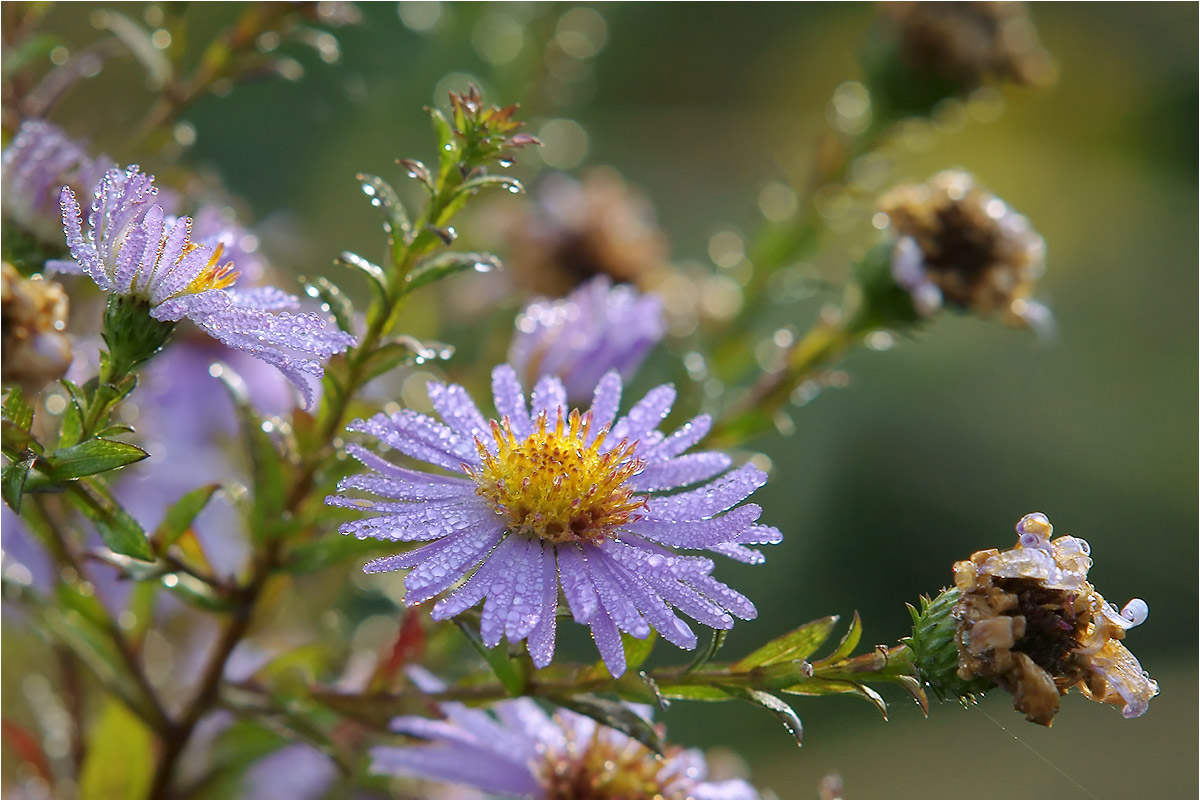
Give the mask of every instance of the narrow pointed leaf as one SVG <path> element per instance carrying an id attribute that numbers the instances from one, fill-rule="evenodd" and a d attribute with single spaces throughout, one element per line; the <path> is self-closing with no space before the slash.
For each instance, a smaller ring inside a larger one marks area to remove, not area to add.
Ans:
<path id="1" fill-rule="evenodd" d="M 637 639 L 623 632 L 621 636 L 626 658 L 627 670 L 631 672 L 636 672 L 650 655 L 654 647 L 658 634 L 652 629 L 650 635 L 643 639 Z"/>
<path id="2" fill-rule="evenodd" d="M 663 754 L 664 743 L 653 726 L 624 703 L 588 694 L 570 696 L 550 697 L 553 702 L 565 708 L 593 719 L 602 724 L 617 730 L 638 741 L 657 754 Z"/>
<path id="3" fill-rule="evenodd" d="M 362 183 L 364 193 L 368 195 L 371 203 L 383 212 L 388 232 L 394 235 L 397 231 L 402 238 L 407 238 L 411 233 L 411 223 L 404 207 L 397 194 L 391 185 L 380 177 L 369 174 L 359 174 L 358 178 Z"/>
<path id="4" fill-rule="evenodd" d="M 2 490 L 3 499 L 14 511 L 19 513 L 24 487 L 34 460 L 32 456 L 28 458 L 13 462 L 5 466 L 0 474 L 0 490 Z"/>
<path id="5" fill-rule="evenodd" d="M 802 723 L 791 706 L 778 697 L 762 691 L 753 689 L 736 687 L 724 687 L 730 694 L 762 707 L 773 713 L 778 718 L 785 728 L 795 739 L 798 746 L 802 745 L 803 733 Z"/>
<path id="6" fill-rule="evenodd" d="M 15 385 L 10 391 L 3 404 L 3 419 L 13 424 L 19 428 L 28 431 L 32 425 L 34 412 L 33 408 L 26 400 L 20 387 Z"/>
<path id="7" fill-rule="evenodd" d="M 142 460 L 150 456 L 147 452 L 137 446 L 114 440 L 96 438 L 89 440 L 67 448 L 60 448 L 48 457 L 49 466 L 47 477 L 58 482 L 110 471 Z"/>
<path id="8" fill-rule="evenodd" d="M 686 670 L 685 673 L 691 673 L 701 668 L 713 660 L 723 645 L 727 634 L 727 630 L 711 629 L 712 635 L 708 645 L 702 650 L 698 652 L 696 656 Z"/>
<path id="9" fill-rule="evenodd" d="M 69 497 L 74 505 L 93 522 L 105 545 L 116 553 L 146 562 L 153 562 L 156 558 L 148 537 L 139 524 L 107 491 L 97 484 L 78 482 L 71 485 Z"/>
<path id="10" fill-rule="evenodd" d="M 830 635 L 838 620 L 838 616 L 829 616 L 808 623 L 765 644 L 735 664 L 734 669 L 740 671 L 755 667 L 786 661 L 806 659 L 813 654 Z"/>
<path id="11" fill-rule="evenodd" d="M 359 271 L 368 278 L 368 282 L 374 292 L 381 301 L 386 301 L 387 293 L 387 280 L 385 272 L 380 266 L 350 251 L 344 251 L 336 261 L 337 264 Z"/>
<path id="12" fill-rule="evenodd" d="M 353 304 L 340 288 L 328 279 L 321 275 L 311 279 L 303 277 L 299 279 L 306 289 L 306 294 L 321 301 L 326 310 L 331 314 L 338 327 L 343 331 L 351 333 L 354 331 L 354 313 Z"/>
<path id="13" fill-rule="evenodd" d="M 412 272 L 405 287 L 405 292 L 411 292 L 426 285 L 463 271 L 472 270 L 487 272 L 501 269 L 501 262 L 492 254 L 478 253 L 446 252 L 438 255 L 424 261 Z"/>
<path id="14" fill-rule="evenodd" d="M 849 628 L 833 652 L 822 659 L 814 663 L 816 667 L 832 664 L 851 655 L 861 639 L 862 625 L 859 614 L 856 610 Z"/>
<path id="15" fill-rule="evenodd" d="M 156 547 L 162 552 L 171 546 L 192 526 L 193 521 L 204 508 L 217 490 L 221 488 L 221 484 L 206 484 L 206 486 L 196 488 L 185 494 L 169 508 L 152 536 Z"/>
<path id="16" fill-rule="evenodd" d="M 488 648 L 483 642 L 477 630 L 459 618 L 454 618 L 455 623 L 485 660 L 509 693 L 514 696 L 519 696 L 523 694 L 525 688 L 526 678 L 517 663 L 509 657 L 503 645 L 496 648 Z"/>

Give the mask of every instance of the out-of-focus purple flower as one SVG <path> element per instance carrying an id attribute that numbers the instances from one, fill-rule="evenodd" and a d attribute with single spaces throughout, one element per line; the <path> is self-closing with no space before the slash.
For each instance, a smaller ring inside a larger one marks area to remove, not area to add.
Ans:
<path id="1" fill-rule="evenodd" d="M 342 480 L 338 489 L 368 492 L 388 500 L 365 500 L 344 495 L 329 496 L 327 503 L 377 514 L 339 527 L 344 534 L 404 542 L 434 541 L 420 548 L 368 563 L 368 573 L 408 568 L 406 604 L 415 605 L 443 593 L 464 578 L 471 577 L 432 608 L 433 619 L 449 619 L 485 600 L 480 631 L 486 645 L 525 640 L 536 666 L 552 661 L 560 583 L 574 620 L 587 625 L 611 674 L 621 676 L 626 666 L 620 631 L 644 639 L 654 629 L 678 647 L 694 649 L 698 638 L 672 607 L 713 628 L 731 629 L 734 616 L 750 620 L 758 614 L 750 600 L 713 578 L 710 558 L 677 554 L 674 549 L 709 550 L 752 564 L 764 558 L 748 545 L 779 543 L 783 536 L 774 528 L 756 524 L 762 510 L 755 504 L 737 505 L 765 483 L 767 475 L 750 463 L 730 472 L 731 458 L 719 452 L 683 453 L 706 435 L 712 419 L 702 414 L 667 437 L 656 429 L 675 402 L 675 390 L 667 384 L 651 391 L 622 417 L 616 418 L 623 382 L 614 370 L 599 380 L 590 412 L 567 411 L 566 391 L 557 376 L 542 377 L 532 391 L 529 408 L 514 369 L 506 364 L 493 369 L 492 381 L 498 420 L 487 421 L 461 386 L 430 382 L 428 395 L 444 424 L 410 410 L 353 422 L 348 429 L 372 435 L 389 448 L 465 477 L 420 472 L 401 467 L 356 444 L 347 450 L 372 471 Z M 664 492 L 692 485 L 696 488 L 674 494 Z"/>
<path id="2" fill-rule="evenodd" d="M 153 178 L 132 165 L 126 170 L 110 170 L 98 184 L 85 236 L 74 191 L 68 185 L 61 192 L 62 217 L 73 261 L 48 262 L 49 269 L 88 274 L 102 290 L 148 303 L 150 318 L 171 323 L 187 318 L 225 346 L 247 352 L 279 369 L 302 393 L 307 407 L 312 404 L 313 392 L 305 376 L 323 376 L 322 360 L 353 346 L 354 337 L 329 325 L 316 314 L 290 314 L 283 310 L 299 308 L 299 299 L 271 286 L 241 290 L 232 288 L 238 277 L 232 262 L 222 262 L 223 245 L 210 246 L 193 242 L 190 217 L 168 221 L 161 206 L 152 202 L 156 194 Z"/>
<path id="3" fill-rule="evenodd" d="M 12 141 L 0 157 L 5 212 L 23 228 L 48 242 L 61 241 L 61 217 L 59 209 L 59 194 L 62 185 L 70 185 L 84 191 L 94 186 L 116 162 L 106 156 L 91 158 L 83 146 L 69 138 L 60 128 L 43 120 L 29 120 L 24 122 Z"/>
<path id="4" fill-rule="evenodd" d="M 263 276 L 265 261 L 258 249 L 258 238 L 239 223 L 231 207 L 212 203 L 204 203 L 192 216 L 191 238 L 194 242 L 214 248 L 220 244 L 226 257 L 236 265 L 241 280 L 252 283 L 260 281 Z"/>
<path id="5" fill-rule="evenodd" d="M 242 791 L 245 798 L 278 799 L 305 799 L 322 797 L 338 775 L 337 767 L 331 758 L 306 743 L 297 743 L 277 750 L 255 763 L 244 776 Z"/>
<path id="6" fill-rule="evenodd" d="M 758 792 L 744 780 L 706 781 L 707 765 L 700 750 L 669 746 L 661 757 L 626 735 L 579 714 L 561 708 L 548 716 L 533 700 L 524 698 L 498 702 L 491 707 L 492 714 L 457 703 L 440 704 L 444 721 L 406 715 L 392 720 L 393 731 L 430 741 L 426 744 L 406 746 L 377 746 L 371 750 L 371 773 L 404 776 L 465 784 L 491 795 L 554 799 L 586 798 L 599 799 L 758 799 Z M 439 686 L 433 678 L 413 670 L 413 676 L 429 691 Z M 639 713 L 648 714 L 649 708 L 636 708 Z"/>
<path id="7" fill-rule="evenodd" d="M 528 305 L 516 320 L 516 332 L 509 351 L 509 361 L 526 383 L 531 384 L 542 376 L 556 375 L 563 381 L 569 401 L 589 399 L 603 373 L 613 368 L 627 381 L 641 364 L 648 352 L 664 336 L 665 328 L 661 302 L 655 295 L 640 293 L 630 285 L 613 286 L 608 276 L 598 276 L 560 300 L 540 299 Z"/>

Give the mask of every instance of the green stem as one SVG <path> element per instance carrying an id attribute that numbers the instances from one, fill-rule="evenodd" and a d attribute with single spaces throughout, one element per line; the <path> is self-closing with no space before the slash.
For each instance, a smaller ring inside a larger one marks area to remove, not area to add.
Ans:
<path id="1" fill-rule="evenodd" d="M 848 323 L 822 316 L 807 333 L 788 349 L 784 366 L 773 372 L 764 375 L 717 420 L 707 441 L 714 447 L 726 447 L 745 437 L 758 432 L 787 404 L 794 390 L 803 382 L 841 357 L 857 339 L 861 331 L 856 317 Z"/>

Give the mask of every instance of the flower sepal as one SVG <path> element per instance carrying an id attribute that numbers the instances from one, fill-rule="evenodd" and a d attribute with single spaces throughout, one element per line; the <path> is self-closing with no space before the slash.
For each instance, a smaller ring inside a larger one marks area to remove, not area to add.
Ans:
<path id="1" fill-rule="evenodd" d="M 959 658 L 956 636 L 957 624 L 952 611 L 961 598 L 960 590 L 952 587 L 941 591 L 933 600 L 924 595 L 920 600 L 920 609 L 908 604 L 908 609 L 913 621 L 913 634 L 901 641 L 910 650 L 922 684 L 943 701 L 949 698 L 957 698 L 965 703 L 972 703 L 977 695 L 995 687 L 993 680 L 982 677 L 963 678 L 958 674 Z"/>
<path id="2" fill-rule="evenodd" d="M 138 297 L 113 293 L 109 297 L 103 320 L 103 337 L 109 351 L 107 370 L 117 380 L 154 356 L 166 345 L 175 327 L 175 322 L 156 319 L 150 315 L 151 305 L 149 301 Z"/>

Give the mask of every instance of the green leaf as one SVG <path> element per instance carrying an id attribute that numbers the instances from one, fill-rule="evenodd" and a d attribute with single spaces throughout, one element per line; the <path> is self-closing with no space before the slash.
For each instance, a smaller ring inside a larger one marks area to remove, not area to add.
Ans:
<path id="1" fill-rule="evenodd" d="M 2 442 L 4 454 L 14 461 L 21 459 L 27 450 L 40 454 L 43 450 L 29 431 L 20 427 L 8 420 L 2 420 L 0 424 L 0 438 Z"/>
<path id="2" fill-rule="evenodd" d="M 378 347 L 366 360 L 366 369 L 364 374 L 368 380 L 384 373 L 402 364 L 423 364 L 429 361 L 449 359 L 456 352 L 453 346 L 431 341 L 423 342 L 405 334 L 394 338 Z"/>
<path id="3" fill-rule="evenodd" d="M 465 622 L 460 618 L 454 618 L 455 623 L 476 649 L 482 655 L 505 688 L 513 696 L 521 696 L 524 692 L 526 681 L 526 677 L 519 664 L 509 657 L 503 646 L 495 648 L 488 648 L 483 642 L 478 632 L 469 624 Z"/>
<path id="4" fill-rule="evenodd" d="M 524 186 L 517 179 L 503 175 L 483 175 L 464 182 L 457 190 L 455 194 L 470 193 L 490 186 L 494 186 L 505 189 L 514 194 L 524 193 Z"/>
<path id="5" fill-rule="evenodd" d="M 30 456 L 22 460 L 13 462 L 5 466 L 0 474 L 0 491 L 2 491 L 3 499 L 15 512 L 20 512 L 21 501 L 26 480 L 34 461 L 34 457 Z"/>
<path id="6" fill-rule="evenodd" d="M 769 693 L 754 689 L 728 686 L 723 688 L 732 695 L 764 708 L 773 713 L 780 721 L 788 732 L 795 738 L 797 745 L 802 745 L 803 731 L 803 726 L 801 721 L 789 704 Z"/>
<path id="7" fill-rule="evenodd" d="M 222 381 L 234 404 L 245 446 L 251 461 L 252 492 L 253 504 L 250 519 L 252 536 L 257 542 L 271 539 L 278 533 L 284 510 L 285 461 L 274 439 L 268 434 L 263 420 L 251 404 L 245 382 L 228 365 L 222 364 L 217 377 Z"/>
<path id="8" fill-rule="evenodd" d="M 881 713 L 886 721 L 888 716 L 886 703 L 879 693 L 867 686 L 856 682 L 818 678 L 814 678 L 792 687 L 784 688 L 781 692 L 792 695 L 812 697 L 834 695 L 853 695 L 863 698 L 873 704 Z"/>
<path id="9" fill-rule="evenodd" d="M 380 177 L 369 174 L 360 174 L 356 177 L 362 184 L 363 191 L 370 199 L 371 204 L 381 209 L 385 217 L 385 228 L 391 234 L 398 231 L 403 239 L 407 239 L 412 232 L 411 223 L 402 203 L 392 186 Z"/>
<path id="10" fill-rule="evenodd" d="M 631 673 L 637 671 L 650 655 L 654 647 L 658 634 L 652 629 L 650 633 L 645 639 L 637 639 L 626 633 L 621 634 L 622 641 L 626 659 L 627 669 Z"/>
<path id="11" fill-rule="evenodd" d="M 219 593 L 209 584 L 194 576 L 184 572 L 164 574 L 161 579 L 162 586 L 178 597 L 182 601 L 194 607 L 205 611 L 222 612 L 230 611 L 236 608 L 236 603 L 229 598 Z"/>
<path id="12" fill-rule="evenodd" d="M 439 109 L 428 107 L 437 141 L 439 157 L 439 169 L 441 181 L 446 178 L 457 163 L 459 155 L 455 140 L 454 131 L 449 122 Z"/>
<path id="13" fill-rule="evenodd" d="M 72 396 L 68 402 L 64 412 L 60 428 L 58 448 L 68 448 L 79 443 L 83 436 L 84 415 L 83 408 L 76 399 Z"/>
<path id="14" fill-rule="evenodd" d="M 107 699 L 88 733 L 86 755 L 79 776 L 79 797 L 86 799 L 111 799 L 144 798 L 149 793 L 155 763 L 154 736 L 144 722 L 115 700 Z"/>
<path id="15" fill-rule="evenodd" d="M 659 734 L 651 724 L 636 713 L 626 704 L 589 694 L 567 696 L 551 696 L 550 700 L 565 708 L 593 719 L 602 724 L 617 730 L 638 741 L 655 753 L 661 755 L 664 749 L 664 744 Z"/>
<path id="16" fill-rule="evenodd" d="M 831 654 L 814 663 L 814 667 L 832 664 L 851 655 L 861 639 L 862 625 L 859 614 L 855 610 L 850 626 L 837 647 Z"/>
<path id="17" fill-rule="evenodd" d="M 93 522 L 106 546 L 116 553 L 146 562 L 155 562 L 155 554 L 145 533 L 138 522 L 116 502 L 109 493 L 98 485 L 79 482 L 72 485 L 68 496 L 76 507 Z"/>
<path id="18" fill-rule="evenodd" d="M 352 559 L 362 558 L 378 550 L 386 550 L 391 543 L 380 542 L 378 546 L 373 546 L 371 542 L 361 541 L 349 536 L 323 536 L 314 541 L 298 546 L 289 551 L 283 562 L 282 568 L 289 573 L 303 574 L 315 571 L 332 564 Z"/>
<path id="19" fill-rule="evenodd" d="M 159 551 L 164 551 L 173 544 L 186 532 L 214 494 L 220 488 L 220 484 L 210 484 L 187 492 L 169 508 L 152 535 L 152 539 Z"/>
<path id="20" fill-rule="evenodd" d="M 353 305 L 347 296 L 334 284 L 322 275 L 312 279 L 301 277 L 299 282 L 306 287 L 306 294 L 321 301 L 332 316 L 337 325 L 345 332 L 354 332 L 354 312 Z"/>
<path id="21" fill-rule="evenodd" d="M 48 457 L 49 467 L 46 471 L 47 477 L 55 481 L 63 481 L 110 471 L 142 460 L 150 456 L 147 452 L 136 446 L 115 440 L 97 438 L 89 440 L 67 448 L 60 448 Z"/>
<path id="22" fill-rule="evenodd" d="M 685 674 L 694 672 L 713 660 L 723 644 L 728 632 L 725 630 L 715 629 L 711 629 L 712 635 L 709 643 L 705 649 L 698 652 L 696 656 L 686 670 Z"/>
<path id="23" fill-rule="evenodd" d="M 386 304 L 387 300 L 387 279 L 384 270 L 378 265 L 350 251 L 344 251 L 335 261 L 335 263 L 358 271 L 368 278 L 368 282 L 380 301 Z"/>
<path id="24" fill-rule="evenodd" d="M 810 622 L 767 643 L 733 665 L 735 671 L 741 672 L 751 668 L 780 662 L 807 659 L 828 639 L 838 620 L 838 616 L 830 616 Z"/>
<path id="25" fill-rule="evenodd" d="M 446 252 L 425 260 L 411 273 L 405 286 L 405 292 L 411 292 L 421 287 L 466 270 L 485 272 L 501 269 L 501 262 L 491 254 L 478 253 Z"/>
<path id="26" fill-rule="evenodd" d="M 107 9 L 103 15 L 96 18 L 96 27 L 106 28 L 124 43 L 132 56 L 141 62 L 147 73 L 146 83 L 151 89 L 156 90 L 166 85 L 173 78 L 173 65 L 168 55 L 153 42 L 149 31 L 138 22 L 120 13 Z"/>
<path id="27" fill-rule="evenodd" d="M 667 699 L 706 701 L 720 701 L 727 700 L 731 697 L 729 693 L 717 687 L 705 685 L 671 684 L 660 681 L 659 686 L 661 692 Z"/>
<path id="28" fill-rule="evenodd" d="M 402 159 L 397 162 L 406 170 L 408 177 L 418 180 L 431 196 L 437 195 L 437 187 L 429 170 L 422 162 L 412 159 Z"/>
<path id="29" fill-rule="evenodd" d="M 34 413 L 33 407 L 26 400 L 20 386 L 14 386 L 10 391 L 3 404 L 3 419 L 11 423 L 20 429 L 27 431 L 31 429 Z"/>

